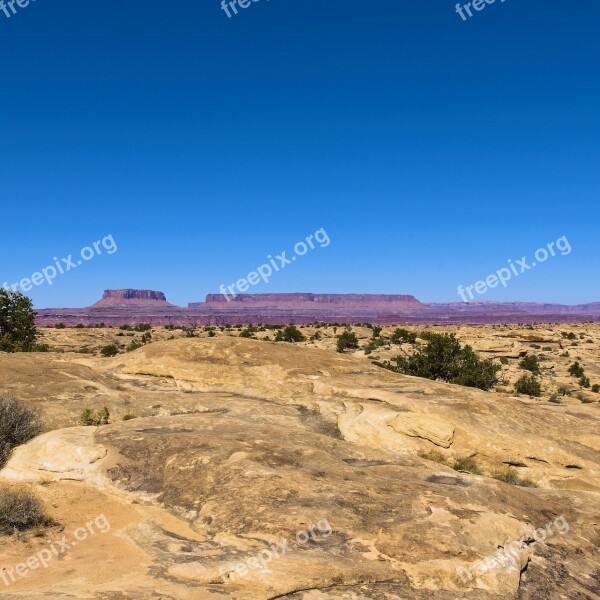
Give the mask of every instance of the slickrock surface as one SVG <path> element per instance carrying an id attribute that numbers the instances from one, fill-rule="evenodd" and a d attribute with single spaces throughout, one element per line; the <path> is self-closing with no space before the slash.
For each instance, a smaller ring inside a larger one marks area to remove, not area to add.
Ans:
<path id="1" fill-rule="evenodd" d="M 111 524 L 110 532 L 94 535 L 45 568 L 34 571 L 0 593 L 2 599 L 190 600 L 203 599 L 384 600 L 592 599 L 600 597 L 600 404 L 568 398 L 562 404 L 516 396 L 511 392 L 487 392 L 399 375 L 372 365 L 363 352 L 336 354 L 333 335 L 296 345 L 240 338 L 222 331 L 215 337 L 163 339 L 172 332 L 153 330 L 154 343 L 110 359 L 75 353 L 80 344 L 106 343 L 116 330 L 46 330 L 45 341 L 65 351 L 61 354 L 0 355 L 0 388 L 42 409 L 48 432 L 17 449 L 0 476 L 6 483 L 29 482 L 46 501 L 51 514 L 65 529 L 42 537 L 0 539 L 0 567 L 10 567 L 103 513 Z M 561 329 L 498 329 L 461 327 L 459 335 L 490 356 L 521 356 L 530 350 L 528 336 L 554 348 L 556 377 L 562 378 Z M 525 542 L 515 555 L 515 569 L 492 567 L 464 585 L 455 572 L 521 540 Z M 597 374 L 599 327 L 576 326 L 594 342 L 577 347 L 592 379 Z M 107 405 L 113 422 L 100 428 L 76 425 L 82 410 Z M 510 486 L 490 476 L 508 463 L 539 487 Z M 482 475 L 457 471 L 436 461 L 474 455 Z M 259 569 L 252 568 L 270 547 L 283 547 L 288 550 Z M 533 530 L 549 525 L 553 533 L 537 542 Z M 561 515 L 569 527 L 562 534 L 552 524 Z M 311 527 L 315 535 L 304 544 L 299 541 Z M 504 366 L 509 380 L 516 367 Z M 138 417 L 123 422 L 126 412 Z"/>

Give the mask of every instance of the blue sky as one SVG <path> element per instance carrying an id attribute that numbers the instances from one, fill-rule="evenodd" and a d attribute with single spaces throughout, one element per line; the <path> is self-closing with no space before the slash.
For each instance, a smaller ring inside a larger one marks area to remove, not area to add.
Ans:
<path id="1" fill-rule="evenodd" d="M 37 0 L 8 18 L 0 11 L 1 91 L 0 118 L 0 200 L 4 225 L 0 239 L 0 284 L 15 282 L 111 233 L 119 251 L 101 255 L 28 293 L 37 307 L 85 306 L 95 301 L 105 288 L 135 287 L 162 290 L 176 304 L 197 301 L 244 276 L 262 263 L 323 227 L 332 243 L 308 254 L 251 292 L 410 293 L 425 301 L 458 301 L 457 285 L 469 285 L 565 234 L 572 245 L 571 255 L 555 257 L 480 298 L 484 300 L 534 300 L 570 303 L 600 301 L 598 246 L 600 183 L 600 46 L 597 33 L 600 5 L 596 0 L 568 4 L 561 0 L 498 0 L 464 22 L 455 11 L 456 1 L 260 0 L 228 19 L 218 0 L 56 2 Z"/>

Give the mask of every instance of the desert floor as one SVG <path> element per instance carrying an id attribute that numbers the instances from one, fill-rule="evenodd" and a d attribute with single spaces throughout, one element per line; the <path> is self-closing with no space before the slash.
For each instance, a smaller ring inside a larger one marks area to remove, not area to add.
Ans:
<path id="1" fill-rule="evenodd" d="M 224 598 L 311 600 L 600 599 L 600 394 L 581 386 L 567 369 L 578 360 L 592 384 L 600 384 L 600 324 L 564 325 L 428 327 L 430 331 L 451 331 L 483 356 L 503 361 L 499 384 L 489 392 L 397 374 L 373 364 L 411 349 L 385 343 L 371 351 L 336 352 L 336 336 L 344 327 L 301 327 L 307 341 L 294 344 L 273 342 L 275 330 L 256 331 L 253 339 L 239 337 L 240 328 L 200 330 L 191 338 L 182 330 L 152 329 L 152 342 L 127 353 L 126 347 L 143 333 L 114 329 L 42 329 L 50 353 L 0 354 L 0 395 L 13 396 L 40 409 L 46 432 L 15 451 L 0 475 L 4 485 L 29 485 L 41 496 L 58 525 L 46 530 L 0 538 L 0 599 L 197 600 Z M 525 373 L 518 362 L 529 353 L 540 358 L 542 394 L 538 399 L 515 393 L 515 381 Z M 47 563 L 10 578 L 7 572 L 63 539 L 62 550 Z M 108 426 L 82 426 L 79 422 L 83 409 L 99 410 L 106 406 L 111 414 Z M 362 349 L 374 335 L 371 327 L 354 326 Z M 98 350 L 114 342 L 121 352 L 105 359 Z M 459 468 L 467 456 L 475 469 Z M 395 328 L 384 327 L 380 336 L 389 337 Z M 508 472 L 516 481 L 505 483 Z"/>

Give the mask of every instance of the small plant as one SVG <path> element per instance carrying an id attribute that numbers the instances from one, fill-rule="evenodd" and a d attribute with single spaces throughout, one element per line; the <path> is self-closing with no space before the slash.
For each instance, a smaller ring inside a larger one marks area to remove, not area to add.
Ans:
<path id="1" fill-rule="evenodd" d="M 322 337 L 320 332 L 315 332 L 310 338 L 311 341 L 317 341 L 321 340 Z"/>
<path id="2" fill-rule="evenodd" d="M 110 344 L 105 346 L 100 349 L 100 352 L 103 357 L 112 357 L 117 355 L 118 353 L 118 347 L 114 344 Z"/>
<path id="3" fill-rule="evenodd" d="M 355 333 L 349 330 L 345 330 L 342 334 L 338 336 L 337 343 L 337 351 L 341 353 L 348 349 L 358 349 L 359 346 L 358 339 Z"/>
<path id="4" fill-rule="evenodd" d="M 594 384 L 593 386 L 592 384 L 591 391 L 594 393 L 600 393 L 600 385 L 598 384 Z"/>
<path id="5" fill-rule="evenodd" d="M 40 527 L 50 526 L 54 524 L 53 520 L 47 515 L 43 503 L 33 492 L 26 488 L 22 487 L 0 487 L 0 534 L 7 535 Z"/>
<path id="6" fill-rule="evenodd" d="M 64 323 L 61 322 L 55 325 L 56 330 L 57 329 L 65 329 L 65 327 L 66 327 Z"/>
<path id="7" fill-rule="evenodd" d="M 541 349 L 541 346 L 539 344 L 533 343 L 535 344 L 530 344 L 530 347 L 536 349 Z"/>
<path id="8" fill-rule="evenodd" d="M 513 485 L 519 485 L 520 481 L 518 472 L 515 468 L 511 467 L 507 467 L 505 468 L 496 469 L 492 474 L 492 477 L 505 483 Z"/>
<path id="9" fill-rule="evenodd" d="M 570 366 L 568 371 L 570 375 L 576 377 L 580 378 L 584 376 L 584 372 L 585 372 L 583 368 L 578 361 L 576 361 Z"/>
<path id="10" fill-rule="evenodd" d="M 519 368 L 530 371 L 533 373 L 539 373 L 540 371 L 538 357 L 534 355 L 529 355 L 522 359 L 519 364 Z"/>
<path id="11" fill-rule="evenodd" d="M 562 396 L 571 396 L 572 392 L 572 391 L 569 387 L 565 386 L 560 386 L 558 389 L 558 394 Z"/>
<path id="12" fill-rule="evenodd" d="M 431 451 L 418 453 L 420 457 L 430 461 L 446 465 L 447 463 L 446 457 L 440 452 L 436 450 Z"/>
<path id="13" fill-rule="evenodd" d="M 140 348 L 143 347 L 144 344 L 140 342 L 133 340 L 126 348 L 126 352 L 131 352 Z"/>
<path id="14" fill-rule="evenodd" d="M 535 377 L 534 375 L 526 376 L 528 375 L 523 375 L 516 383 L 515 389 L 519 393 L 525 394 L 533 397 L 537 397 L 541 396 L 541 385 Z"/>
<path id="15" fill-rule="evenodd" d="M 410 343 L 412 344 L 416 343 L 417 335 L 404 328 L 397 328 L 393 333 L 390 339 L 390 341 L 394 344 Z"/>
<path id="16" fill-rule="evenodd" d="M 474 474 L 480 474 L 481 470 L 476 460 L 475 456 L 465 456 L 461 457 L 455 457 L 452 468 L 457 471 L 468 472 Z"/>
<path id="17" fill-rule="evenodd" d="M 107 425 L 109 421 L 110 415 L 108 408 L 104 407 L 101 411 L 94 411 L 88 408 L 83 411 L 80 419 L 80 423 L 85 426 L 98 426 Z"/>
<path id="18" fill-rule="evenodd" d="M 583 376 L 579 379 L 579 383 L 582 388 L 590 388 L 590 380 L 588 377 L 584 376 Z"/>
<path id="19" fill-rule="evenodd" d="M 292 343 L 305 341 L 305 337 L 301 331 L 294 325 L 289 325 L 282 330 L 278 330 L 275 337 L 275 342 L 288 342 Z"/>
<path id="20" fill-rule="evenodd" d="M 509 363 L 509 361 L 507 357 L 501 357 L 499 360 L 502 365 L 508 365 Z"/>
<path id="21" fill-rule="evenodd" d="M 125 421 L 132 420 L 137 418 L 136 415 L 135 415 L 128 413 L 123 416 L 123 421 Z"/>
<path id="22" fill-rule="evenodd" d="M 85 325 L 81 323 L 78 323 L 78 324 L 74 326 L 74 328 L 79 329 L 84 329 L 85 327 Z"/>

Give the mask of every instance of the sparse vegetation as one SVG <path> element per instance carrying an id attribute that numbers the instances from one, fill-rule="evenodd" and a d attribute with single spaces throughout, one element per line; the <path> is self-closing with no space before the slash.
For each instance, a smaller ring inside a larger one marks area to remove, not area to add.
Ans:
<path id="1" fill-rule="evenodd" d="M 80 420 L 81 425 L 88 426 L 98 426 L 107 425 L 109 422 L 110 414 L 108 408 L 104 407 L 101 411 L 93 411 L 92 409 L 86 408 L 82 413 Z"/>
<path id="2" fill-rule="evenodd" d="M 8 487 L 2 486 L 0 489 L 0 535 L 8 535 L 29 530 L 40 527 L 50 526 L 54 524 L 53 520 L 47 515 L 45 508 L 41 500 L 30 490 L 24 487 Z"/>
<path id="3" fill-rule="evenodd" d="M 275 337 L 275 342 L 288 342 L 293 343 L 305 341 L 305 337 L 303 333 L 294 325 L 289 325 L 282 330 L 278 330 Z"/>
<path id="4" fill-rule="evenodd" d="M 338 336 L 337 343 L 337 351 L 341 353 L 348 349 L 359 349 L 359 344 L 358 339 L 355 333 L 350 330 L 346 330 Z"/>
<path id="5" fill-rule="evenodd" d="M 585 372 L 583 367 L 582 367 L 578 361 L 576 361 L 570 366 L 568 371 L 570 375 L 579 378 L 583 377 Z"/>
<path id="6" fill-rule="evenodd" d="M 41 432 L 42 424 L 38 413 L 34 410 L 24 405 L 20 400 L 9 397 L 2 397 L 0 400 L 0 468 L 4 466 L 14 448 L 27 442 L 36 436 Z"/>
<path id="7" fill-rule="evenodd" d="M 528 395 L 532 397 L 537 397 L 541 396 L 541 385 L 534 375 L 526 376 L 528 375 L 523 375 L 516 383 L 515 388 L 516 392 Z"/>
<path id="8" fill-rule="evenodd" d="M 460 457 L 455 457 L 452 467 L 454 470 L 459 471 L 468 472 L 474 474 L 481 474 L 481 470 L 475 456 L 464 456 Z"/>
<path id="9" fill-rule="evenodd" d="M 527 370 L 533 373 L 539 373 L 540 371 L 539 363 L 537 355 L 529 355 L 520 360 L 519 367 L 522 369 Z"/>
<path id="10" fill-rule="evenodd" d="M 410 356 L 399 356 L 394 359 L 395 365 L 390 360 L 383 363 L 384 367 L 394 371 L 419 377 L 487 390 L 491 389 L 497 382 L 497 373 L 501 370 L 501 366 L 488 359 L 480 359 L 469 345 L 462 347 L 454 334 L 439 334 L 426 332 L 427 345 L 417 350 Z M 424 339 L 425 331 L 420 337 Z"/>
<path id="11" fill-rule="evenodd" d="M 391 343 L 397 344 L 408 343 L 415 344 L 417 337 L 417 335 L 404 328 L 397 328 L 393 333 L 390 339 Z"/>
<path id="12" fill-rule="evenodd" d="M 104 357 L 112 357 L 117 355 L 119 351 L 117 346 L 114 344 L 108 344 L 110 345 L 103 346 L 100 350 L 101 355 Z"/>

